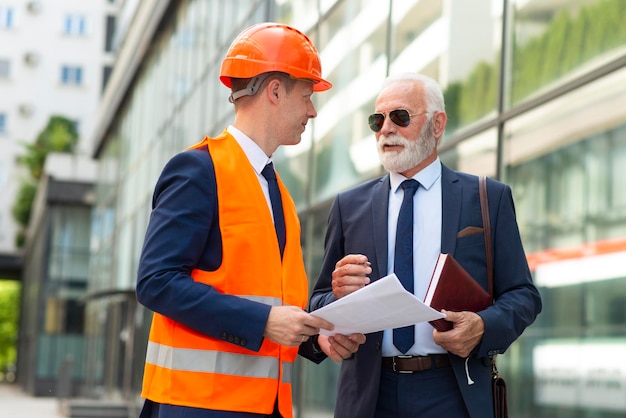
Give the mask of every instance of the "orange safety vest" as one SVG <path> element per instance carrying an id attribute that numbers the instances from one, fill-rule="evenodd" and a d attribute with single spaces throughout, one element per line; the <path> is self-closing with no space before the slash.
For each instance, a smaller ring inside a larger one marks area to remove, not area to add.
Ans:
<path id="1" fill-rule="evenodd" d="M 278 397 L 279 410 L 283 417 L 292 417 L 292 370 L 299 348 L 282 346 L 265 339 L 257 352 L 200 333 L 155 312 L 149 338 L 144 375 L 142 397 L 161 403 L 219 410 L 271 414 Z M 287 236 L 282 263 L 276 235 L 270 212 L 256 174 L 243 151 L 233 137 L 226 132 L 215 138 L 207 138 L 190 148 L 207 147 L 214 161 L 218 200 L 219 224 L 223 246 L 222 265 L 215 271 L 192 270 L 193 280 L 211 285 L 221 293 L 235 295 L 275 306 L 292 305 L 304 309 L 307 301 L 308 287 L 300 244 L 300 226 L 294 202 L 279 178 L 278 182 L 282 197 Z"/>

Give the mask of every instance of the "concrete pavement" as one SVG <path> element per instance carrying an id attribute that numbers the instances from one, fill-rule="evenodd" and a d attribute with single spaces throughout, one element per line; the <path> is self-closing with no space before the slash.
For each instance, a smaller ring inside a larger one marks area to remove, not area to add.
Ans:
<path id="1" fill-rule="evenodd" d="M 54 397 L 34 397 L 23 392 L 21 388 L 16 384 L 0 383 L 0 418 L 62 418 L 65 416 L 60 413 L 58 400 Z"/>

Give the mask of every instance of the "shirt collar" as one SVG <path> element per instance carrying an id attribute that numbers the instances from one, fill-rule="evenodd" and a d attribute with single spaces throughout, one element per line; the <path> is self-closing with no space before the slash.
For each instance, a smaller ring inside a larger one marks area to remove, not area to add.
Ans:
<path id="1" fill-rule="evenodd" d="M 272 161 L 254 141 L 241 131 L 230 124 L 227 129 L 227 130 L 236 140 L 243 150 L 257 174 L 260 174 L 265 166 Z"/>
<path id="2" fill-rule="evenodd" d="M 415 174 L 412 178 L 418 181 L 423 188 L 429 190 L 441 175 L 442 170 L 439 156 L 433 162 L 426 167 Z M 408 179 L 399 173 L 390 172 L 390 183 L 391 189 L 395 194 L 403 181 Z"/>

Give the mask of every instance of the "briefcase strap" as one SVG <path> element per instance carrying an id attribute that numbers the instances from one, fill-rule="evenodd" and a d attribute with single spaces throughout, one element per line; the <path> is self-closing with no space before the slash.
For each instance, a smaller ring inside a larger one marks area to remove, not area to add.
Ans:
<path id="1" fill-rule="evenodd" d="M 479 191 L 481 211 L 482 216 L 485 247 L 486 255 L 487 273 L 488 291 L 493 300 L 493 262 L 492 255 L 491 232 L 490 220 L 486 182 L 486 176 L 479 176 Z"/>
<path id="2" fill-rule="evenodd" d="M 488 291 L 492 298 L 494 298 L 493 289 L 493 261 L 492 254 L 491 231 L 486 182 L 486 176 L 479 176 L 479 193 L 485 245 L 487 270 Z M 491 356 L 492 364 L 492 390 L 494 398 L 494 418 L 508 418 L 508 406 L 505 380 L 499 374 L 496 364 L 496 354 Z"/>

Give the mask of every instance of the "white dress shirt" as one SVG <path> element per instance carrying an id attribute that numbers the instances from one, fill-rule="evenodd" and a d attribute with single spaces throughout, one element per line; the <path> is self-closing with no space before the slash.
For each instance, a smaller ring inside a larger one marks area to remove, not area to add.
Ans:
<path id="1" fill-rule="evenodd" d="M 442 211 L 441 164 L 438 157 L 434 162 L 412 177 L 419 182 L 420 186 L 414 196 L 413 249 L 414 279 L 414 295 L 423 301 L 441 246 Z M 395 239 L 398 216 L 403 197 L 404 191 L 400 185 L 407 178 L 397 173 L 390 173 L 390 184 L 388 220 L 388 268 L 387 274 L 391 274 L 394 270 Z M 426 355 L 447 352 L 435 343 L 432 338 L 433 326 L 426 322 L 415 325 L 415 343 L 406 354 L 411 355 Z M 386 357 L 403 355 L 393 344 L 393 330 L 385 330 L 383 338 L 382 355 Z"/>
<path id="2" fill-rule="evenodd" d="M 235 139 L 239 145 L 240 145 L 255 171 L 264 194 L 271 215 L 273 220 L 273 215 L 267 180 L 265 178 L 262 174 L 262 171 L 267 164 L 272 161 L 258 145 L 243 132 L 231 125 L 229 125 L 227 130 Z"/>

